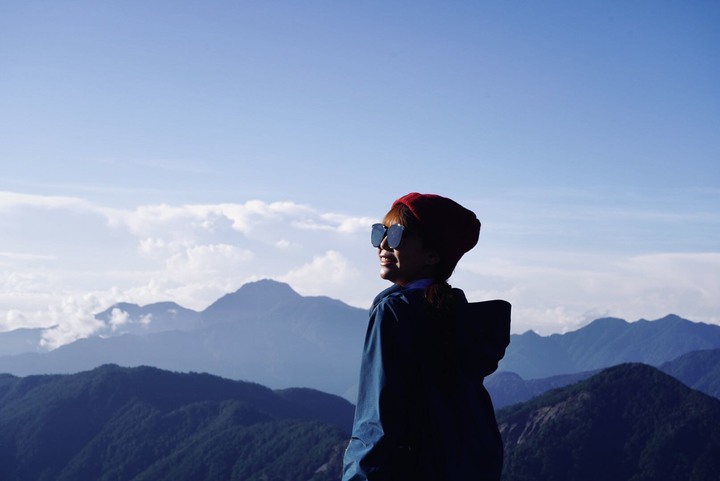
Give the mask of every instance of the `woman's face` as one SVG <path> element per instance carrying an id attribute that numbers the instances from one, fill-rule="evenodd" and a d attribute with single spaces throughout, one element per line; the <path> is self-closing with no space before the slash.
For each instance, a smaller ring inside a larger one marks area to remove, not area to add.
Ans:
<path id="1" fill-rule="evenodd" d="M 390 250 L 385 237 L 378 248 L 378 253 L 380 264 L 380 277 L 399 285 L 404 286 L 413 281 L 419 279 L 432 277 L 434 266 L 438 263 L 439 258 L 435 251 L 424 246 L 420 237 L 406 230 L 398 247 Z"/>

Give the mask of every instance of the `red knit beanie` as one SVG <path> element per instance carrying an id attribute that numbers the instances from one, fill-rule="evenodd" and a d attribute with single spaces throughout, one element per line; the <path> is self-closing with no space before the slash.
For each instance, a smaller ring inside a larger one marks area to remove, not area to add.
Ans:
<path id="1" fill-rule="evenodd" d="M 449 277 L 463 254 L 472 249 L 478 241 L 481 224 L 474 213 L 452 200 L 435 194 L 410 193 L 396 200 L 392 205 L 402 204 L 406 206 L 418 221 L 422 230 L 422 234 L 433 247 L 437 249 L 440 256 L 443 269 L 443 274 Z"/>

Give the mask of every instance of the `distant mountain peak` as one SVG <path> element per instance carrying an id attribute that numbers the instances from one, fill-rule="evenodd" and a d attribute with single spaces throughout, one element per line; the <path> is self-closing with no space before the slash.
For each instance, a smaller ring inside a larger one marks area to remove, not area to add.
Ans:
<path id="1" fill-rule="evenodd" d="M 301 297 L 298 293 L 291 288 L 288 284 L 270 279 L 262 279 L 257 281 L 247 283 L 240 287 L 235 293 L 249 296 L 260 295 L 264 297 L 274 297 L 280 299 L 296 298 Z"/>
<path id="2" fill-rule="evenodd" d="M 228 294 L 220 298 L 215 304 L 221 303 L 236 306 L 240 305 L 244 308 L 262 307 L 266 309 L 270 305 L 275 305 L 299 299 L 302 297 L 287 284 L 269 279 L 263 279 L 245 284 L 233 293 Z"/>
<path id="3" fill-rule="evenodd" d="M 144 334 L 169 330 L 190 330 L 197 327 L 198 312 L 183 307 L 174 302 L 167 301 L 149 304 L 142 306 L 133 303 L 119 302 L 111 306 L 101 313 L 95 314 L 95 318 L 106 323 L 105 332 Z"/>
<path id="4" fill-rule="evenodd" d="M 597 328 L 601 327 L 604 328 L 621 327 L 625 327 L 630 323 L 624 319 L 613 317 L 604 317 L 596 319 L 586 326 L 584 327 L 590 327 Z"/>
<path id="5" fill-rule="evenodd" d="M 252 317 L 269 310 L 298 300 L 303 298 L 287 284 L 269 279 L 265 279 L 245 284 L 233 293 L 226 294 L 205 309 L 201 314 L 204 324 L 237 318 L 239 313 L 246 317 Z"/>
<path id="6" fill-rule="evenodd" d="M 536 338 L 543 337 L 535 331 L 531 329 L 520 334 L 520 336 L 523 336 L 531 338 Z"/>
<path id="7" fill-rule="evenodd" d="M 661 318 L 654 320 L 639 319 L 640 321 L 668 323 L 689 322 L 693 322 L 671 313 Z"/>

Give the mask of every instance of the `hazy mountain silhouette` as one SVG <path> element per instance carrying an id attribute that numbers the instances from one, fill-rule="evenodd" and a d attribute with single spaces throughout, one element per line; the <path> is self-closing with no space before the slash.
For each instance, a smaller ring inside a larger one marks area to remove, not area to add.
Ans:
<path id="1" fill-rule="evenodd" d="M 46 350 L 41 347 L 42 336 L 45 329 L 41 328 L 19 328 L 11 331 L 0 333 L 0 355 L 5 356 L 9 356 L 23 353 L 34 352 L 43 352 Z"/>
<path id="2" fill-rule="evenodd" d="M 706 481 L 718 479 L 720 465 L 720 400 L 691 389 L 656 368 L 641 364 L 625 364 L 605 370 L 579 383 L 552 391 L 530 401 L 499 411 L 498 421 L 506 449 L 504 481 L 580 480 L 647 481 Z"/>
<path id="3" fill-rule="evenodd" d="M 570 385 L 585 379 L 586 379 L 599 371 L 589 371 L 563 375 L 553 376 L 546 378 L 525 380 L 517 374 L 512 372 L 503 371 L 494 373 L 485 379 L 484 384 L 492 398 L 495 409 L 498 409 L 518 403 L 527 401 L 550 390 Z"/>
<path id="4" fill-rule="evenodd" d="M 686 354 L 672 361 L 660 365 L 659 369 L 681 381 L 690 387 L 720 399 L 720 349 L 697 351 Z"/>
<path id="5" fill-rule="evenodd" d="M 205 309 L 200 315 L 202 324 L 206 326 L 221 323 L 271 317 L 271 313 L 281 312 L 286 313 L 289 308 L 297 307 L 307 300 L 292 289 L 289 285 L 269 280 L 263 280 L 247 284 L 234 293 L 224 295 Z M 320 298 L 324 300 L 329 300 L 329 298 Z"/>
<path id="6" fill-rule="evenodd" d="M 207 372 L 228 378 L 251 380 L 273 388 L 308 387 L 344 396 L 354 401 L 362 347 L 367 321 L 367 312 L 330 298 L 301 296 L 285 284 L 268 279 L 244 285 L 236 291 L 223 296 L 199 313 L 170 302 L 163 302 L 142 306 L 120 302 L 95 316 L 108 326 L 96 336 L 80 340 L 46 353 L 37 352 L 41 330 L 20 330 L 0 334 L 0 371 L 22 376 L 49 373 L 72 373 L 88 370 L 107 363 L 129 366 L 149 365 L 175 371 Z M 520 335 L 514 333 L 498 372 L 486 381 L 498 407 L 526 400 L 547 390 L 574 382 L 600 369 L 625 362 L 642 362 L 657 366 L 692 351 L 720 348 L 720 326 L 692 322 L 673 315 L 654 321 L 643 320 L 632 323 L 613 318 L 599 319 L 576 331 L 543 337 L 531 331 Z"/>
<path id="7" fill-rule="evenodd" d="M 674 315 L 670 315 L 654 321 L 641 320 L 631 323 L 615 318 L 604 318 L 596 320 L 584 327 L 572 332 L 542 336 L 530 331 L 520 335 L 513 335 L 505 356 L 500 363 L 499 370 L 513 372 L 526 379 L 546 378 L 551 376 L 595 370 L 626 362 L 640 362 L 656 366 L 692 351 L 720 348 L 720 326 L 692 322 Z"/>
<path id="8" fill-rule="evenodd" d="M 549 390 L 568 385 L 591 376 L 601 369 L 628 362 L 639 362 L 657 366 L 691 387 L 720 398 L 720 361 L 709 352 L 702 356 L 694 354 L 699 351 L 720 347 L 720 326 L 692 322 L 674 315 L 669 315 L 656 321 L 641 320 L 634 323 L 615 318 L 601 318 L 574 332 L 542 336 L 530 331 L 520 335 L 512 335 L 510 344 L 497 372 L 486 378 L 485 384 L 497 409 L 528 400 Z M 681 356 L 688 356 L 683 363 Z"/>
<path id="9" fill-rule="evenodd" d="M 0 375 L 0 472 L 3 480 L 32 481 L 43 479 L 64 480 L 173 480 L 274 479 L 306 481 L 339 480 L 340 453 L 346 444 L 354 407 L 342 398 L 307 389 L 277 393 L 257 384 L 229 380 L 206 374 L 180 374 L 147 367 L 129 368 L 107 365 L 90 371 L 72 375 L 48 375 L 19 378 L 8 375 Z"/>
<path id="10" fill-rule="evenodd" d="M 550 390 L 572 384 L 596 374 L 597 370 L 538 379 L 525 380 L 516 373 L 506 372 L 497 372 L 486 378 L 485 385 L 492 397 L 495 408 L 499 409 L 514 404 L 526 401 Z M 662 364 L 657 368 L 672 376 L 689 387 L 720 399 L 720 348 L 715 350 L 695 351 L 685 354 L 674 360 Z"/>
<path id="11" fill-rule="evenodd" d="M 258 384 L 229 380 L 206 374 L 180 374 L 147 367 L 129 368 L 110 365 L 72 375 L 48 375 L 21 377 L 0 374 L 0 471 L 7 480 L 24 481 L 47 479 L 66 481 L 81 479 L 143 481 L 218 481 L 227 479 L 320 481 L 339 480 L 342 454 L 349 435 L 353 406 L 343 398 L 308 389 L 271 390 Z M 499 411 L 497 417 L 507 453 L 503 481 L 585 480 L 642 481 L 707 481 L 717 479 L 720 463 L 720 400 L 690 389 L 653 366 L 626 364 L 607 369 L 585 380 Z"/>
<path id="12" fill-rule="evenodd" d="M 357 382 L 358 368 L 367 320 L 367 312 L 326 297 L 304 297 L 296 293 L 286 284 L 265 280 L 245 285 L 233 293 L 224 296 L 199 314 L 170 303 L 160 303 L 142 307 L 125 304 L 114 306 L 98 315 L 109 319 L 114 309 L 127 308 L 130 315 L 137 316 L 122 326 L 133 325 L 137 333 L 82 339 L 46 353 L 28 353 L 12 356 L 0 356 L 0 371 L 21 376 L 48 373 L 72 373 L 87 370 L 108 363 L 129 366 L 150 365 L 169 370 L 207 372 L 229 378 L 251 380 L 274 388 L 309 387 L 350 397 Z M 143 327 L 140 318 L 151 315 L 150 327 L 157 322 L 167 331 L 153 332 L 161 328 Z M 195 322 L 196 329 L 188 329 Z"/>
<path id="13" fill-rule="evenodd" d="M 173 302 L 160 302 L 144 306 L 128 303 L 119 303 L 94 316 L 98 319 L 104 321 L 108 324 L 110 332 L 104 331 L 104 335 L 113 334 L 113 328 L 116 334 L 145 334 L 176 330 L 187 331 L 199 328 L 200 313 L 183 307 Z M 119 324 L 112 324 L 114 311 L 118 313 L 120 318 L 127 318 L 126 322 Z"/>

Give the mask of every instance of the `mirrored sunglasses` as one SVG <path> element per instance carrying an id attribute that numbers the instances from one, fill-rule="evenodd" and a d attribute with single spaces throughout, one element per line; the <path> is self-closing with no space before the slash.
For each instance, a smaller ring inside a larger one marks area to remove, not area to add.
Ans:
<path id="1" fill-rule="evenodd" d="M 387 246 L 391 249 L 396 249 L 400 244 L 405 227 L 399 224 L 395 224 L 388 227 L 380 223 L 372 224 L 371 237 L 371 242 L 374 247 L 379 248 L 384 238 L 387 236 Z"/>

